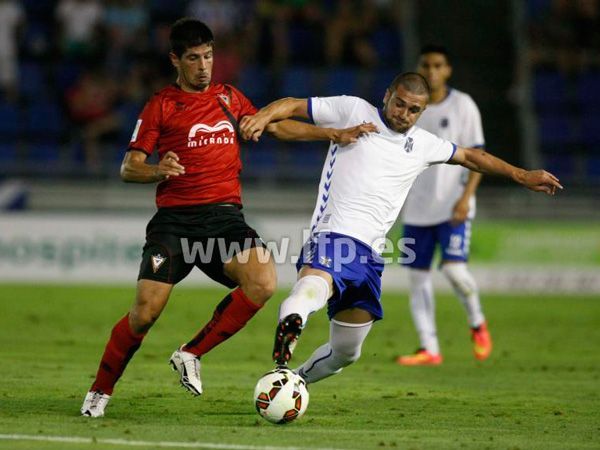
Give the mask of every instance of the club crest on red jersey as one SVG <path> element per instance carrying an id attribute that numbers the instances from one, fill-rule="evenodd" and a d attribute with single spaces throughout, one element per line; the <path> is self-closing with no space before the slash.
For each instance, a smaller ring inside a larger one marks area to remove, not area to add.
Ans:
<path id="1" fill-rule="evenodd" d="M 222 94 L 218 94 L 218 96 L 229 108 L 230 104 L 230 99 L 228 95 Z"/>

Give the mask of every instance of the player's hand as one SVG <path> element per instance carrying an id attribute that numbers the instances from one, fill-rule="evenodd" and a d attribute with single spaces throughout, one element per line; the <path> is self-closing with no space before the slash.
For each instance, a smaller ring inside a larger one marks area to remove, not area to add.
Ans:
<path id="1" fill-rule="evenodd" d="M 552 174 L 544 170 L 535 170 L 531 171 L 525 171 L 521 177 L 521 183 L 529 189 L 538 192 L 543 192 L 549 195 L 554 195 L 557 189 L 562 190 L 563 186 L 559 183 L 559 179 Z"/>
<path id="2" fill-rule="evenodd" d="M 174 177 L 185 174 L 185 168 L 177 162 L 180 160 L 176 153 L 168 151 L 160 161 L 158 164 L 156 174 L 160 180 L 166 180 L 173 176 Z"/>
<path id="3" fill-rule="evenodd" d="M 466 221 L 468 216 L 469 210 L 469 199 L 460 198 L 454 206 L 451 221 L 450 221 L 452 226 L 457 226 Z"/>
<path id="4" fill-rule="evenodd" d="M 257 143 L 270 121 L 268 117 L 264 117 L 259 111 L 258 113 L 252 116 L 244 116 L 241 120 L 239 126 L 239 130 L 241 135 L 243 139 L 248 140 L 252 140 Z"/>
<path id="5" fill-rule="evenodd" d="M 378 133 L 378 128 L 374 124 L 369 122 L 357 126 L 344 129 L 335 130 L 332 137 L 332 141 L 337 144 L 343 146 L 357 142 L 360 137 L 373 132 Z"/>

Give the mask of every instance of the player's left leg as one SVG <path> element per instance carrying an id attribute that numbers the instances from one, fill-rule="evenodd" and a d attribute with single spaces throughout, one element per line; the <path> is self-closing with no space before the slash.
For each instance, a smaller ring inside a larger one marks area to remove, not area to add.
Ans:
<path id="1" fill-rule="evenodd" d="M 191 354 L 196 357 L 200 357 L 225 340 L 237 333 L 250 320 L 275 292 L 276 286 L 276 273 L 273 261 L 268 251 L 262 247 L 252 247 L 241 252 L 223 265 L 223 273 L 238 287 L 228 294 L 215 308 L 212 319 L 187 343 L 180 350 Z"/>
<path id="2" fill-rule="evenodd" d="M 466 310 L 474 344 L 474 354 L 477 359 L 483 360 L 490 356 L 492 349 L 492 342 L 482 310 L 478 286 L 467 265 L 470 240 L 470 220 L 457 226 L 445 225 L 446 230 L 441 233 L 440 238 L 442 254 L 441 270 L 451 284 L 455 293 L 460 300 Z"/>
<path id="3" fill-rule="evenodd" d="M 211 210 L 201 231 L 204 237 L 194 239 L 205 249 L 213 248 L 202 256 L 198 254 L 194 263 L 198 267 L 208 276 L 221 284 L 233 289 L 216 307 L 210 321 L 187 343 L 173 353 L 170 362 L 179 373 L 183 385 L 186 374 L 186 367 L 197 366 L 199 375 L 200 357 L 242 329 L 274 293 L 276 286 L 276 271 L 270 254 L 254 229 L 247 224 L 241 211 L 237 208 L 225 205 L 217 205 Z M 193 394 L 199 394 L 190 389 Z"/>
<path id="4" fill-rule="evenodd" d="M 362 345 L 370 330 L 375 319 L 370 312 L 359 308 L 352 308 L 337 312 L 330 323 L 330 337 L 328 342 L 315 350 L 311 357 L 295 371 L 305 379 L 307 383 L 313 383 L 340 372 L 345 367 L 358 360 L 361 354 Z"/>

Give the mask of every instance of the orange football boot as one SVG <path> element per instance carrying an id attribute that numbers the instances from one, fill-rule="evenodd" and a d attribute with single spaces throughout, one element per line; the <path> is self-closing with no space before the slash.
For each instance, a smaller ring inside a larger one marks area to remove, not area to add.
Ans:
<path id="1" fill-rule="evenodd" d="M 491 353 L 493 346 L 491 337 L 487 327 L 487 322 L 483 322 L 479 327 L 471 329 L 473 345 L 473 350 L 475 358 L 482 361 L 488 358 Z"/>
<path id="2" fill-rule="evenodd" d="M 399 356 L 396 361 L 398 365 L 408 366 L 431 365 L 440 365 L 443 360 L 441 354 L 433 354 L 424 349 L 418 349 L 415 354 L 409 355 Z"/>

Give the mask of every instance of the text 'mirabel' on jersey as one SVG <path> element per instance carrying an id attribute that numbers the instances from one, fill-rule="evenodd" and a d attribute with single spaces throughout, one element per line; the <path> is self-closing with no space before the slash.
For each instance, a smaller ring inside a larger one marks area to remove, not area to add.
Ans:
<path id="1" fill-rule="evenodd" d="M 241 204 L 241 188 L 239 176 L 242 166 L 240 158 L 240 150 L 235 121 L 239 121 L 243 116 L 255 114 L 257 110 L 250 101 L 239 91 L 229 85 L 213 84 L 206 92 L 194 93 L 185 92 L 175 85 L 171 85 L 156 93 L 148 102 L 139 117 L 129 145 L 128 150 L 139 150 L 151 155 L 156 148 L 161 159 L 167 151 L 172 151 L 178 155 L 180 164 L 185 167 L 185 174 L 170 178 L 157 185 L 156 202 L 158 207 L 186 206 L 219 203 Z"/>

